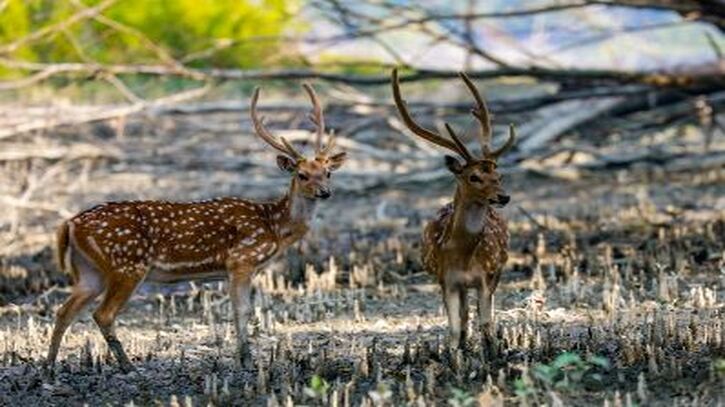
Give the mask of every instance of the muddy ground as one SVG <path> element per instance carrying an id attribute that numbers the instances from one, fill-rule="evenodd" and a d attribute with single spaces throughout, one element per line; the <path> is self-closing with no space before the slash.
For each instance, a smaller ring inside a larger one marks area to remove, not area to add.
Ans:
<path id="1" fill-rule="evenodd" d="M 418 240 L 423 223 L 451 196 L 452 179 L 440 176 L 428 182 L 355 184 L 356 177 L 373 177 L 370 160 L 356 159 L 332 182 L 338 186 L 335 196 L 321 207 L 316 225 L 308 238 L 257 275 L 252 340 L 255 363 L 240 367 L 233 356 L 234 340 L 225 283 L 144 285 L 118 319 L 118 334 L 138 370 L 125 374 L 118 369 L 88 311 L 67 331 L 55 372 L 42 370 L 54 313 L 69 293 L 68 279 L 54 268 L 50 248 L 52 227 L 63 217 L 103 200 L 139 198 L 195 199 L 234 194 L 267 198 L 283 192 L 286 180 L 274 168 L 273 154 L 252 139 L 218 127 L 199 132 L 199 118 L 131 123 L 122 138 L 101 126 L 69 131 L 44 142 L 66 148 L 65 159 L 4 164 L 2 182 L 28 203 L 8 210 L 2 219 L 3 248 L 0 275 L 0 402 L 4 405 L 417 405 L 656 405 L 722 405 L 725 401 L 725 174 L 722 169 L 682 172 L 654 165 L 584 174 L 564 179 L 509 167 L 506 182 L 513 200 L 503 211 L 510 221 L 512 254 L 496 296 L 497 334 L 488 342 L 475 333 L 464 351 L 448 350 L 439 287 L 420 269 Z M 175 130 L 193 128 L 194 138 L 160 130 L 166 126 Z"/>

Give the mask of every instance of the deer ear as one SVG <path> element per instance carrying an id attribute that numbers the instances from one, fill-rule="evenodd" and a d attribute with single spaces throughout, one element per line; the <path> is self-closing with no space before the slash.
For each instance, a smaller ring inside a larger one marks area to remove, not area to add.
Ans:
<path id="1" fill-rule="evenodd" d="M 346 152 L 341 152 L 332 156 L 328 159 L 329 163 L 328 168 L 330 171 L 334 171 L 340 168 L 344 163 L 346 159 Z"/>
<path id="2" fill-rule="evenodd" d="M 297 165 L 296 161 L 289 157 L 285 155 L 277 155 L 276 161 L 279 168 L 284 171 L 291 173 L 295 171 Z"/>
<path id="3" fill-rule="evenodd" d="M 445 155 L 445 164 L 446 166 L 452 173 L 457 175 L 461 173 L 463 169 L 463 165 L 454 157 L 449 155 Z"/>

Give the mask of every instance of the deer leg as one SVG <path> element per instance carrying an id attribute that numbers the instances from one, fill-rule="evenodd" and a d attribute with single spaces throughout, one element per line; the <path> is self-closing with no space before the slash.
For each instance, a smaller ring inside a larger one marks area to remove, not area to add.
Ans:
<path id="1" fill-rule="evenodd" d="M 121 369 L 125 372 L 133 371 L 133 367 L 121 344 L 116 335 L 114 324 L 115 319 L 122 308 L 133 294 L 140 283 L 142 279 L 143 273 L 139 272 L 132 272 L 114 275 L 110 281 L 108 281 L 107 288 L 103 301 L 93 314 L 94 318 L 109 348 L 113 353 L 119 364 Z"/>
<path id="2" fill-rule="evenodd" d="M 55 326 L 52 335 L 46 362 L 46 366 L 52 369 L 55 363 L 62 338 L 66 330 L 70 325 L 78 314 L 84 309 L 86 305 L 101 293 L 103 286 L 99 271 L 89 263 L 83 259 L 74 259 L 72 266 L 77 272 L 78 279 L 74 286 L 71 295 L 61 307 L 57 313 Z"/>
<path id="3" fill-rule="evenodd" d="M 460 292 L 454 284 L 446 284 L 443 289 L 444 300 L 446 307 L 449 325 L 450 337 L 450 344 L 452 348 L 459 348 L 461 336 L 461 299 Z"/>
<path id="4" fill-rule="evenodd" d="M 497 350 L 496 339 L 494 335 L 494 304 L 493 299 L 495 286 L 495 282 L 486 277 L 478 291 L 479 302 L 478 311 L 481 334 L 481 347 L 485 354 L 495 358 Z"/>
<path id="5" fill-rule="evenodd" d="M 232 272 L 230 280 L 230 296 L 234 312 L 234 319 L 237 338 L 237 349 L 239 360 L 242 366 L 251 359 L 251 352 L 248 341 L 247 326 L 252 310 L 252 299 L 251 272 L 247 270 L 243 271 Z"/>
<path id="6" fill-rule="evenodd" d="M 493 333 L 494 314 L 493 292 L 488 283 L 484 281 L 478 291 L 478 314 L 481 333 L 484 334 L 489 335 Z"/>
<path id="7" fill-rule="evenodd" d="M 46 362 L 47 366 L 51 368 L 54 366 L 57 355 L 62 338 L 67 328 L 73 321 L 79 312 L 94 298 L 98 295 L 98 293 L 82 289 L 74 288 L 72 294 L 58 311 L 56 318 L 56 323 L 52 334 L 51 341 Z"/>
<path id="8" fill-rule="evenodd" d="M 460 341 L 462 346 L 465 346 L 468 329 L 468 316 L 469 318 L 468 310 L 467 291 L 465 287 L 461 286 L 459 289 L 460 315 L 461 327 Z"/>

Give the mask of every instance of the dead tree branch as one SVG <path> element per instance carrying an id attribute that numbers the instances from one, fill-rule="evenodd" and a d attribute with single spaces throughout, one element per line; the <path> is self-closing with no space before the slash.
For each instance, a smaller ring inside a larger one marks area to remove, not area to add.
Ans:
<path id="1" fill-rule="evenodd" d="M 334 83 L 340 83 L 366 86 L 389 84 L 389 74 L 377 75 L 341 74 L 322 72 L 311 69 L 266 69 L 262 70 L 218 69 L 178 69 L 174 67 L 158 65 L 103 65 L 80 63 L 62 63 L 54 64 L 32 63 L 0 58 L 0 64 L 8 67 L 38 72 L 39 78 L 33 82 L 54 76 L 83 75 L 96 75 L 103 72 L 120 75 L 176 76 L 199 80 L 303 80 L 316 79 Z M 472 71 L 467 74 L 474 79 L 491 79 L 503 77 L 529 77 L 573 84 L 605 84 L 610 83 L 642 84 L 661 87 L 706 86 L 725 87 L 725 76 L 706 73 L 692 73 L 641 72 L 598 69 L 559 69 L 510 67 L 497 69 Z M 401 76 L 401 82 L 411 82 L 435 79 L 454 79 L 458 77 L 458 71 L 448 71 L 419 69 L 410 74 Z M 0 82 L 0 89 L 15 89 L 28 85 L 27 81 L 23 80 L 17 82 Z"/>

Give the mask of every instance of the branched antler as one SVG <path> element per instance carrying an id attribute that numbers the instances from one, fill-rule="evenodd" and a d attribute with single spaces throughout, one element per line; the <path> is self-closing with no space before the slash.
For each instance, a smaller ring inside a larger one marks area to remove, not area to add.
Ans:
<path id="1" fill-rule="evenodd" d="M 479 135 L 482 150 L 484 157 L 489 158 L 496 159 L 511 147 L 514 143 L 516 135 L 514 125 L 510 123 L 509 132 L 509 138 L 503 146 L 495 150 L 491 151 L 492 133 L 492 129 L 490 115 L 485 100 L 466 73 L 460 72 L 459 74 L 473 96 L 476 102 L 476 107 L 471 112 L 479 122 L 481 127 Z"/>
<path id="2" fill-rule="evenodd" d="M 260 88 L 256 87 L 252 96 L 250 113 L 253 124 L 257 135 L 273 147 L 284 154 L 287 155 L 296 160 L 304 158 L 284 137 L 280 137 L 281 142 L 276 139 L 266 128 L 264 125 L 264 118 L 257 115 L 257 104 L 260 93 Z"/>
<path id="3" fill-rule="evenodd" d="M 318 99 L 313 87 L 308 83 L 304 83 L 303 87 L 309 96 L 313 106 L 312 112 L 309 116 L 310 120 L 315 124 L 317 128 L 316 135 L 315 150 L 317 154 L 324 155 L 328 155 L 331 151 L 335 144 L 335 138 L 332 133 L 328 137 L 327 144 L 323 146 L 323 140 L 326 129 L 323 111 L 321 104 Z"/>
<path id="4" fill-rule="evenodd" d="M 504 153 L 511 147 L 512 147 L 514 143 L 516 138 L 516 133 L 514 124 L 509 124 L 509 137 L 506 143 L 498 149 L 493 151 L 489 153 L 489 156 L 495 159 L 499 157 Z"/>
<path id="5" fill-rule="evenodd" d="M 392 84 L 394 100 L 398 110 L 405 124 L 412 132 L 428 141 L 460 154 L 466 161 L 472 161 L 473 157 L 449 124 L 445 122 L 445 127 L 450 136 L 451 140 L 445 138 L 419 125 L 415 122 L 407 109 L 406 103 L 401 94 L 397 68 L 392 70 Z M 460 71 L 459 76 L 464 82 L 475 99 L 476 106 L 470 111 L 480 124 L 479 138 L 484 158 L 496 159 L 511 147 L 515 140 L 515 128 L 510 124 L 509 137 L 504 146 L 492 151 L 491 149 L 492 129 L 489 111 L 484 99 L 466 73 Z"/>
<path id="6" fill-rule="evenodd" d="M 313 106 L 312 112 L 310 113 L 308 117 L 317 127 L 316 136 L 315 148 L 318 153 L 322 148 L 322 139 L 325 132 L 325 123 L 321 105 L 313 88 L 309 83 L 303 83 L 303 87 L 310 99 Z"/>
<path id="7" fill-rule="evenodd" d="M 486 155 L 490 154 L 491 133 L 492 134 L 490 115 L 485 101 L 466 73 L 460 71 L 459 75 L 466 85 L 476 101 L 476 107 L 471 110 L 472 115 L 479 121 L 480 125 L 479 139 L 483 153 Z"/>
<path id="8" fill-rule="evenodd" d="M 415 134 L 430 142 L 450 150 L 458 154 L 468 161 L 473 158 L 464 145 L 446 122 L 446 127 L 451 137 L 452 141 L 417 124 L 409 113 L 405 100 L 401 96 L 399 80 L 397 68 L 392 70 L 392 86 L 395 103 L 402 118 L 407 127 Z"/>

